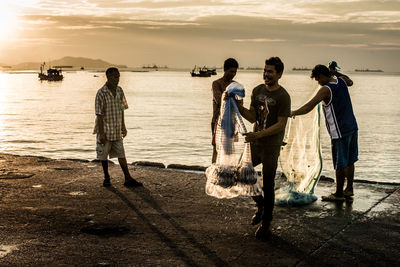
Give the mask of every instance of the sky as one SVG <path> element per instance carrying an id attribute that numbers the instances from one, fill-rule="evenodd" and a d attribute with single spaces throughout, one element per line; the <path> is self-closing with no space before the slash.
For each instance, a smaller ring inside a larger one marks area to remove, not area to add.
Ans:
<path id="1" fill-rule="evenodd" d="M 325 64 L 335 59 L 344 70 L 353 70 L 357 68 L 382 69 L 386 71 L 400 71 L 400 0 L 342 0 L 336 1 L 328 0 L 239 0 L 235 1 L 213 0 L 58 0 L 0 0 L 0 64 L 15 64 L 32 61 L 38 62 L 58 59 L 64 56 L 86 57 L 105 60 L 114 64 L 123 64 L 133 67 L 151 64 L 164 65 L 171 67 L 192 67 L 196 65 L 221 66 L 226 58 L 233 57 L 237 59 L 241 67 L 262 67 L 265 59 L 272 56 L 279 56 L 287 68 L 298 67 L 312 67 L 317 64 Z"/>

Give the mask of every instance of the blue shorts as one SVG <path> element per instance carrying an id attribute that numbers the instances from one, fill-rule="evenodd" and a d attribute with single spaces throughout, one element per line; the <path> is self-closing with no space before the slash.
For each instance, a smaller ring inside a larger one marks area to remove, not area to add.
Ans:
<path id="1" fill-rule="evenodd" d="M 356 131 L 351 134 L 347 136 L 337 139 L 331 139 L 332 147 L 332 156 L 334 168 L 336 170 L 340 170 L 350 166 L 354 164 L 358 159 L 358 131 Z"/>

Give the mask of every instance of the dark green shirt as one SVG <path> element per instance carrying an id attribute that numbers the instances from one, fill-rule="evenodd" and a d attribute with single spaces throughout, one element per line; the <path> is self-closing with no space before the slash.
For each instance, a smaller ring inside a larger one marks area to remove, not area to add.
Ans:
<path id="1" fill-rule="evenodd" d="M 267 128 L 273 125 L 278 122 L 278 117 L 290 117 L 291 107 L 291 101 L 290 96 L 286 90 L 282 86 L 278 90 L 272 91 L 268 91 L 265 84 L 261 84 L 256 87 L 253 90 L 251 98 L 251 106 L 253 106 L 256 111 L 256 122 L 254 125 L 254 132 L 262 130 Z M 276 134 L 259 139 L 255 143 L 256 145 L 269 146 L 281 146 L 283 140 L 284 134 L 284 130 Z M 265 112 L 266 108 L 268 110 Z"/>

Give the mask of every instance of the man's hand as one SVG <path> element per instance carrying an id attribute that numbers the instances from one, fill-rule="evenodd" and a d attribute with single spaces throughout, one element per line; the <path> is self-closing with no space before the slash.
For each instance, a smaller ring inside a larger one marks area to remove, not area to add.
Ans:
<path id="1" fill-rule="evenodd" d="M 223 100 L 227 100 L 229 98 L 234 96 L 234 94 L 230 94 L 225 91 L 223 95 Z"/>
<path id="2" fill-rule="evenodd" d="M 122 132 L 122 136 L 125 137 L 127 136 L 127 129 L 125 128 L 123 128 L 121 132 Z"/>
<path id="3" fill-rule="evenodd" d="M 253 142 L 262 137 L 261 133 L 259 132 L 248 132 L 250 133 L 246 133 L 242 134 L 245 136 L 245 142 Z"/>
<path id="4" fill-rule="evenodd" d="M 106 138 L 106 134 L 104 133 L 100 134 L 99 135 L 99 140 L 98 141 L 99 143 L 104 145 L 106 143 L 107 139 Z"/>

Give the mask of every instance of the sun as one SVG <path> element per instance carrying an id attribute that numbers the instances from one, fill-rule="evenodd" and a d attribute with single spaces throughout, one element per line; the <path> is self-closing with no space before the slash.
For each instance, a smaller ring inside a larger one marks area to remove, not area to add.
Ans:
<path id="1" fill-rule="evenodd" d="M 10 4 L 10 1 L 5 0 L 7 1 L 2 0 L 1 2 L 0 0 L 0 42 L 7 41 L 10 37 L 10 36 L 14 34 L 17 28 L 17 14 Z"/>

